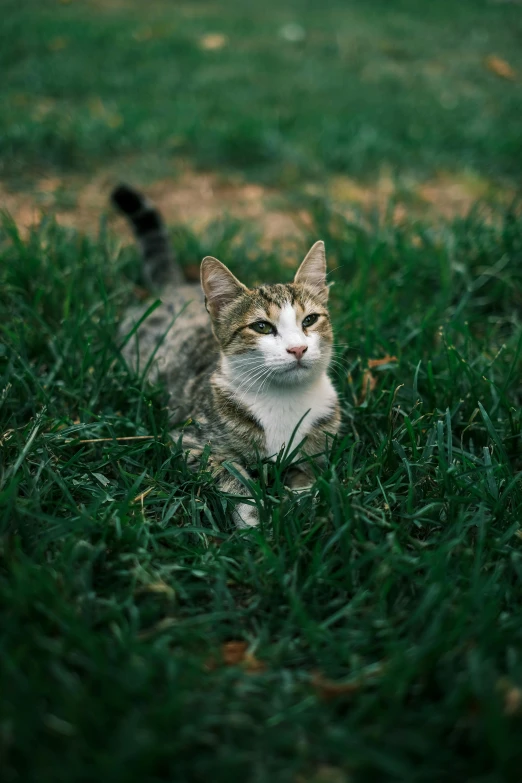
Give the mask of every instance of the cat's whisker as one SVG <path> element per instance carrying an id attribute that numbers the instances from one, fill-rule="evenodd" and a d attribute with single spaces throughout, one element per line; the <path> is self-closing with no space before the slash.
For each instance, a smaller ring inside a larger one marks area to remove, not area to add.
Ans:
<path id="1" fill-rule="evenodd" d="M 247 384 L 249 390 L 253 384 L 254 384 L 262 378 L 263 378 L 266 373 L 269 372 L 269 368 L 263 366 L 259 371 L 252 375 L 244 381 L 238 388 L 238 390 Z"/>
<path id="2" fill-rule="evenodd" d="M 270 381 L 274 374 L 275 374 L 275 370 L 270 370 L 270 372 L 258 391 L 258 393 L 255 398 L 254 403 L 257 401 L 257 397 L 259 394 Z"/>
<path id="3" fill-rule="evenodd" d="M 255 397 L 253 405 L 254 404 L 255 405 L 257 401 L 257 399 L 260 393 L 264 388 L 267 384 L 270 379 L 275 372 L 275 370 L 268 368 L 268 372 L 261 382 Z"/>
<path id="4" fill-rule="evenodd" d="M 247 370 L 246 370 L 239 375 L 238 376 L 234 376 L 234 381 L 238 382 L 241 379 L 246 377 L 247 381 L 251 375 L 259 369 L 265 368 L 265 364 L 261 364 Z"/>
<path id="5" fill-rule="evenodd" d="M 343 365 L 339 362 L 332 361 L 329 366 L 329 370 L 330 369 L 335 372 L 347 374 L 348 372 L 348 366 Z"/>
<path id="6" fill-rule="evenodd" d="M 255 376 L 252 376 L 246 379 L 243 383 L 239 385 L 238 389 L 236 390 L 236 394 L 240 391 L 242 387 L 249 383 L 248 387 L 241 397 L 241 401 L 243 400 L 252 386 L 263 378 L 264 374 L 270 370 L 264 366 L 260 371 L 255 374 Z M 251 383 L 248 382 L 251 381 Z"/>

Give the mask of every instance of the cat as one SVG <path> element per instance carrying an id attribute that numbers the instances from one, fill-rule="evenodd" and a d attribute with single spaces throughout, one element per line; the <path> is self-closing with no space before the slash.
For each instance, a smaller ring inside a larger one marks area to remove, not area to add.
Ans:
<path id="1" fill-rule="evenodd" d="M 135 332 L 122 351 L 129 365 L 137 372 L 147 371 L 149 379 L 163 381 L 169 392 L 169 408 L 176 422 L 192 422 L 184 427 L 182 443 L 195 465 L 209 443 L 212 470 L 221 491 L 237 496 L 232 515 L 237 527 L 258 525 L 258 509 L 249 500 L 249 467 L 260 459 L 275 460 L 282 449 L 301 445 L 300 452 L 321 464 L 329 441 L 340 429 L 340 408 L 337 394 L 328 375 L 333 346 L 333 333 L 327 305 L 328 293 L 324 242 L 316 241 L 300 265 L 291 284 L 266 284 L 250 289 L 241 283 L 223 263 L 209 256 L 201 262 L 201 286 L 187 283 L 170 250 L 167 233 L 161 215 L 148 199 L 127 185 L 119 185 L 112 194 L 113 204 L 127 217 L 141 246 L 148 287 L 161 290 L 161 304 L 136 328 L 147 306 L 131 306 L 121 325 L 122 336 Z M 300 458 L 297 464 L 289 469 L 286 481 L 290 489 L 299 490 L 311 485 L 314 476 L 309 460 Z M 236 474 L 227 469 L 227 464 L 233 464 Z"/>

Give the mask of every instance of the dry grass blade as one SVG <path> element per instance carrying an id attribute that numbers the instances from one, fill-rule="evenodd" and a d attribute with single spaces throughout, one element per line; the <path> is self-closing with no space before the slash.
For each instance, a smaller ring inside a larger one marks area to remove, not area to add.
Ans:
<path id="1" fill-rule="evenodd" d="M 149 487 L 148 489 L 140 493 L 134 498 L 132 502 L 134 503 L 139 502 L 143 502 L 144 498 L 155 488 L 153 487 Z"/>
<path id="2" fill-rule="evenodd" d="M 516 78 L 516 72 L 507 61 L 495 55 L 491 55 L 486 58 L 485 62 L 488 69 L 496 75 L 504 79 L 514 81 Z"/>

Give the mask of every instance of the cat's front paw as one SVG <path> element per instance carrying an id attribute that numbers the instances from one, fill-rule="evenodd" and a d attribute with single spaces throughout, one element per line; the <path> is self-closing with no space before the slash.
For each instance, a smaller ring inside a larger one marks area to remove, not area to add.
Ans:
<path id="1" fill-rule="evenodd" d="M 238 528 L 245 528 L 257 526 L 259 523 L 259 515 L 257 509 L 253 506 L 244 503 L 240 503 L 235 508 L 233 512 L 233 518 L 234 522 Z"/>
<path id="2" fill-rule="evenodd" d="M 299 470 L 290 470 L 287 475 L 285 485 L 294 492 L 304 492 L 311 489 L 313 485 L 313 480 L 311 476 Z"/>

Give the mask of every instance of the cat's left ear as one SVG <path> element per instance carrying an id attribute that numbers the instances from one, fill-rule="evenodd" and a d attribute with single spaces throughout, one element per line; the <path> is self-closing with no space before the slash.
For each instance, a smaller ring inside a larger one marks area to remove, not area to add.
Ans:
<path id="1" fill-rule="evenodd" d="M 303 285 L 314 290 L 317 295 L 326 302 L 328 298 L 328 290 L 326 282 L 326 266 L 325 247 L 323 241 L 317 241 L 312 247 L 301 264 L 294 278 L 294 284 Z"/>

